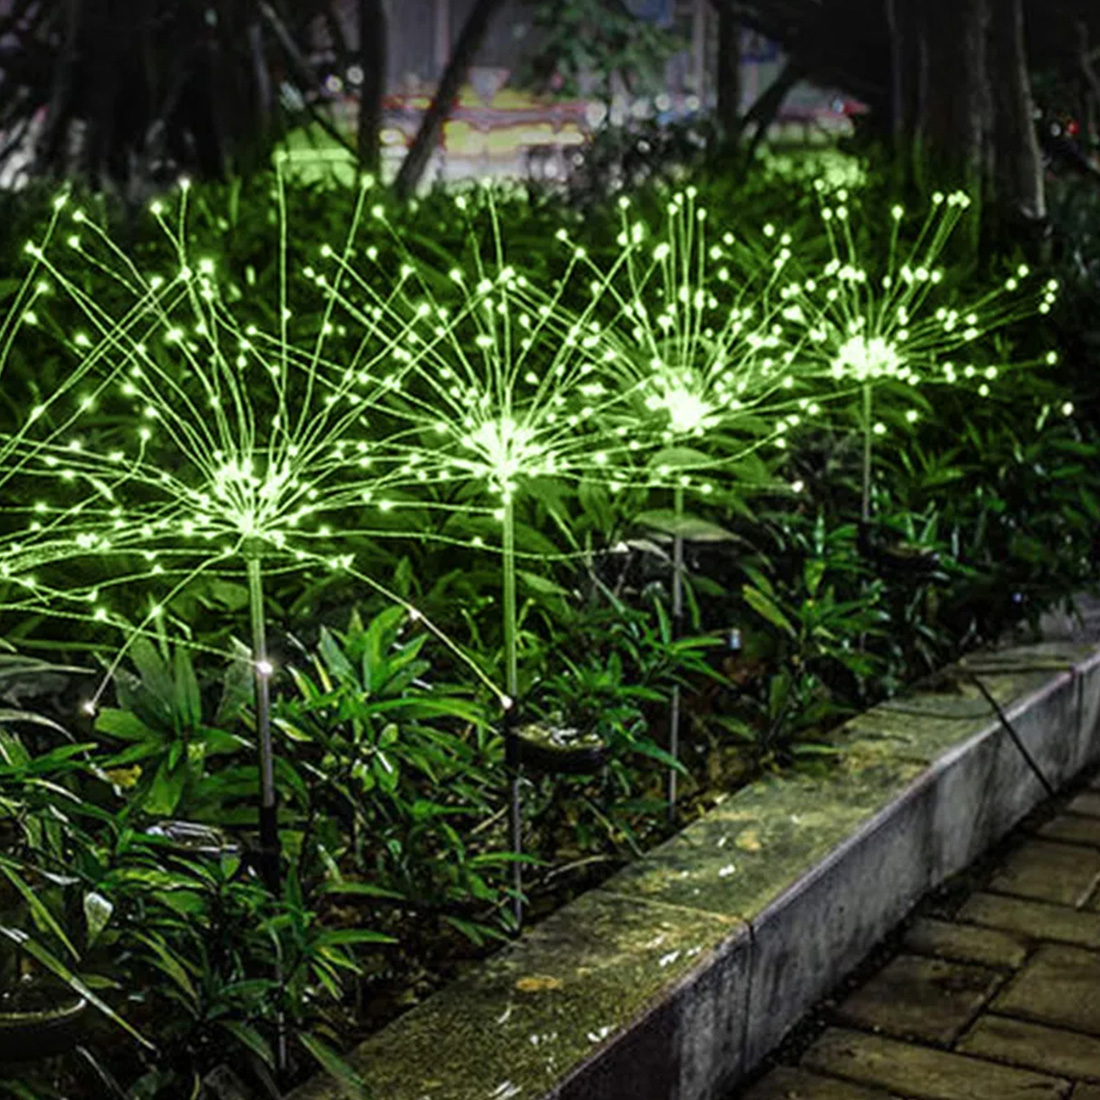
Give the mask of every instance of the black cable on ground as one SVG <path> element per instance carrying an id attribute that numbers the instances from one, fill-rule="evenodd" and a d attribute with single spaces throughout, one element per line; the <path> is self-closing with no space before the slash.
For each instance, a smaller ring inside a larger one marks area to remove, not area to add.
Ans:
<path id="1" fill-rule="evenodd" d="M 968 676 L 994 711 L 1000 722 L 1012 739 L 1017 748 L 1032 771 L 1045 789 L 1049 796 L 1055 796 L 1056 790 L 1042 771 L 1009 720 L 1003 709 L 985 685 L 975 674 L 967 672 Z"/>

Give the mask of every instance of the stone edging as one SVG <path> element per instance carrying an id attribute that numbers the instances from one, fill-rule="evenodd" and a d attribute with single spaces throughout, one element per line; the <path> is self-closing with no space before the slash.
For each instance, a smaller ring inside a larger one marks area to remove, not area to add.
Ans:
<path id="1" fill-rule="evenodd" d="M 383 1100 L 722 1100 L 821 996 L 860 960 L 922 895 L 971 862 L 1045 797 L 1045 791 L 976 687 L 961 677 L 950 692 L 917 694 L 879 706 L 847 724 L 838 736 L 841 756 L 825 778 L 778 777 L 745 787 L 642 859 L 547 918 L 523 937 L 364 1042 L 349 1059 Z M 1058 788 L 1100 757 L 1100 646 L 1046 641 L 969 659 L 1052 785 Z M 288 1094 L 287 1100 L 334 1100 L 344 1094 L 335 1082 L 321 1075 Z"/>

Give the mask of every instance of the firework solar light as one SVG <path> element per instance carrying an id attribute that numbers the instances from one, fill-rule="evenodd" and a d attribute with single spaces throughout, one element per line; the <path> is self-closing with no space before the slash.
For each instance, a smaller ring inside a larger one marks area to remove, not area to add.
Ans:
<path id="1" fill-rule="evenodd" d="M 639 465 L 646 446 L 637 429 L 610 415 L 630 396 L 610 386 L 596 354 L 604 332 L 595 317 L 601 296 L 596 291 L 575 311 L 563 303 L 587 257 L 583 249 L 574 248 L 552 293 L 538 288 L 507 260 L 493 190 L 483 186 L 472 196 L 459 195 L 454 199 L 458 215 L 469 218 L 462 264 L 440 273 L 413 259 L 379 206 L 373 213 L 389 230 L 405 276 L 395 294 L 383 298 L 376 282 L 345 260 L 337 260 L 349 291 L 342 299 L 352 318 L 380 318 L 390 334 L 393 356 L 412 369 L 404 385 L 392 395 L 406 422 L 406 464 L 421 482 L 466 484 L 477 492 L 465 515 L 488 517 L 500 526 L 501 622 L 504 645 L 507 745 L 514 749 L 520 699 L 518 664 L 516 502 L 534 479 L 547 477 L 596 482 L 614 490 L 655 480 Z M 519 851 L 519 776 L 514 768 L 511 782 L 513 847 Z M 521 920 L 520 864 L 516 862 L 516 921 Z M 367 249 L 367 261 L 382 263 L 377 249 Z M 367 302 L 365 310 L 355 304 L 351 291 Z"/>
<path id="2" fill-rule="evenodd" d="M 392 227 L 393 241 L 401 256 L 404 279 L 395 293 L 384 299 L 375 279 L 365 277 L 346 261 L 337 261 L 350 286 L 369 303 L 360 310 L 348 294 L 341 297 L 353 319 L 370 317 L 389 332 L 393 357 L 410 368 L 405 383 L 391 395 L 407 429 L 394 437 L 394 446 L 406 455 L 405 465 L 421 483 L 463 483 L 477 487 L 482 501 L 462 506 L 465 513 L 490 517 L 499 525 L 506 688 L 512 703 L 519 695 L 515 592 L 516 569 L 515 504 L 527 484 L 541 476 L 596 482 L 616 490 L 650 481 L 639 466 L 646 444 L 621 423 L 613 427 L 611 410 L 624 405 L 627 396 L 611 385 L 596 355 L 604 334 L 596 316 L 597 295 L 577 312 L 567 308 L 562 301 L 585 255 L 578 247 L 552 294 L 541 290 L 507 260 L 492 192 L 486 186 L 472 200 L 460 195 L 454 200 L 458 212 L 479 215 L 491 235 L 488 260 L 480 252 L 476 222 L 471 215 L 466 262 L 433 279 L 424 264 L 415 262 Z M 380 262 L 376 249 L 367 249 L 367 260 Z M 374 215 L 388 226 L 381 207 Z"/>
<path id="3" fill-rule="evenodd" d="M 899 238 L 906 211 L 899 205 L 891 207 L 889 245 L 884 269 L 871 272 L 860 260 L 851 225 L 849 194 L 843 187 L 827 198 L 821 186 L 821 214 L 831 254 L 821 273 L 791 283 L 780 291 L 787 303 L 782 315 L 798 335 L 802 355 L 816 361 L 822 373 L 840 385 L 857 387 L 861 395 L 860 428 L 863 439 L 861 522 L 869 523 L 873 437 L 885 434 L 886 426 L 875 418 L 875 389 L 886 383 L 915 386 L 926 384 L 971 382 L 979 396 L 987 397 L 1003 366 L 977 360 L 981 338 L 996 329 L 1037 313 L 1048 314 L 1058 291 L 1057 280 L 1038 281 L 1023 264 L 991 291 L 967 301 L 957 289 L 944 287 L 944 269 L 936 264 L 971 199 L 963 192 L 933 194 L 931 207 L 911 245 L 903 249 Z M 1052 350 L 1037 362 L 1053 364 L 1058 356 Z M 912 408 L 905 415 L 911 423 L 919 416 Z"/>
<path id="4" fill-rule="evenodd" d="M 315 332 L 293 339 L 288 301 L 286 197 L 280 175 L 276 190 L 280 239 L 279 304 L 275 332 L 239 322 L 230 306 L 229 286 L 212 258 L 191 256 L 187 235 L 187 186 L 183 186 L 175 223 L 160 202 L 152 210 L 177 253 L 174 272 L 146 274 L 79 210 L 72 213 L 80 232 L 69 239 L 69 251 L 82 265 L 99 267 L 134 304 L 120 321 L 66 273 L 68 263 L 40 250 L 36 258 L 55 286 L 75 304 L 87 328 L 65 336 L 80 362 L 78 385 L 62 385 L 63 397 L 33 410 L 30 419 L 5 439 L 22 504 L 6 508 L 0 544 L 0 575 L 6 583 L 6 608 L 74 618 L 115 627 L 122 635 L 108 678 L 136 636 L 162 632 L 167 609 L 177 595 L 200 578 L 247 576 L 257 712 L 261 791 L 261 836 L 268 882 L 278 881 L 278 843 L 269 685 L 274 668 L 266 647 L 264 576 L 316 568 L 345 573 L 403 606 L 499 695 L 503 694 L 462 650 L 408 603 L 357 568 L 353 548 L 362 501 L 377 498 L 391 480 L 407 476 L 402 464 L 388 460 L 382 406 L 409 368 L 389 355 L 390 345 L 368 325 L 348 339 L 332 321 L 338 281 L 313 303 Z M 363 216 L 364 186 L 353 214 L 344 248 L 349 250 Z M 148 595 L 149 609 L 135 617 L 126 615 L 140 593 Z M 84 705 L 92 714 L 108 679 Z M 338 367 L 327 358 L 331 343 L 340 343 Z"/>
<path id="5" fill-rule="evenodd" d="M 684 492 L 693 487 L 705 496 L 714 486 L 697 475 L 727 467 L 763 445 L 785 446 L 789 431 L 820 411 L 817 402 L 803 395 L 798 383 L 816 364 L 812 358 L 801 356 L 781 318 L 791 238 L 766 225 L 764 235 L 769 244 L 765 252 L 739 243 L 729 231 L 707 236 L 707 209 L 698 202 L 695 187 L 674 194 L 666 204 L 662 225 L 655 234 L 642 219 L 632 217 L 630 199 L 619 199 L 621 230 L 616 242 L 623 250 L 618 277 L 604 275 L 592 287 L 618 314 L 601 341 L 599 354 L 610 386 L 632 399 L 610 410 L 631 420 L 633 434 L 656 438 L 661 446 L 652 459 L 660 478 L 673 481 L 673 553 L 671 595 L 673 632 L 682 632 L 684 581 Z M 678 755 L 680 694 L 675 686 L 671 702 L 669 752 Z M 668 800 L 670 816 L 676 805 L 676 769 L 668 769 Z M 715 456 L 712 444 L 721 437 L 721 455 Z"/>

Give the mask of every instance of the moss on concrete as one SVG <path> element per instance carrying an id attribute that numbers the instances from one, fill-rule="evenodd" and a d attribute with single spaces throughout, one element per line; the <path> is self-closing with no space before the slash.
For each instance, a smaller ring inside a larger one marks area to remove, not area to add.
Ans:
<path id="1" fill-rule="evenodd" d="M 746 931 L 736 920 L 633 901 L 594 889 L 547 919 L 519 942 L 480 964 L 469 977 L 454 983 L 360 1046 L 349 1060 L 384 1100 L 477 1100 L 544 1097 L 570 1068 L 585 1060 L 666 991 L 710 959 L 716 949 Z M 335 1100 L 343 1095 L 334 1082 L 319 1077 L 291 1094 L 289 1100 Z"/>
<path id="2" fill-rule="evenodd" d="M 825 779 L 800 776 L 771 778 L 743 789 L 677 835 L 613 877 L 603 887 L 611 892 L 752 920 L 772 901 L 795 883 L 836 846 L 901 791 L 922 771 L 918 763 L 886 759 L 873 753 L 853 753 L 841 758 Z"/>

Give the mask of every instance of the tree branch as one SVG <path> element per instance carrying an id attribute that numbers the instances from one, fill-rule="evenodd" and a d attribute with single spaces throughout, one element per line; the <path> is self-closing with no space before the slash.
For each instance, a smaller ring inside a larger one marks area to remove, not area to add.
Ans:
<path id="1" fill-rule="evenodd" d="M 406 199 L 415 192 L 441 134 L 443 126 L 452 109 L 452 104 L 467 76 L 468 72 L 493 18 L 506 0 L 476 0 L 464 24 L 432 101 L 424 115 L 417 133 L 394 182 L 394 191 L 400 199 Z"/>
<path id="2" fill-rule="evenodd" d="M 302 81 L 314 90 L 323 90 L 322 85 L 299 50 L 288 30 L 270 4 L 262 0 L 260 10 L 271 26 L 291 62 L 296 73 Z M 305 102 L 305 107 L 310 116 L 324 131 L 353 156 L 357 157 L 357 149 L 312 103 Z"/>

